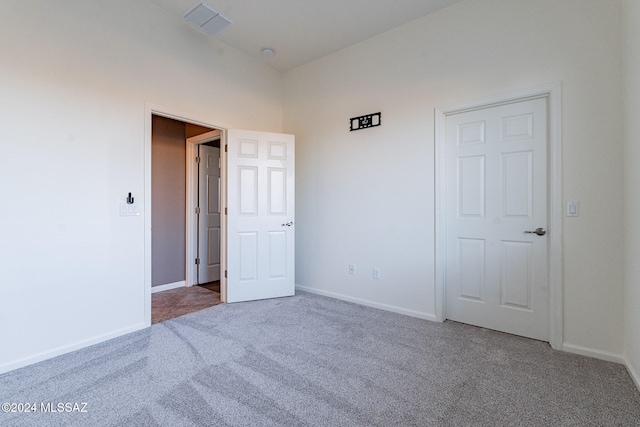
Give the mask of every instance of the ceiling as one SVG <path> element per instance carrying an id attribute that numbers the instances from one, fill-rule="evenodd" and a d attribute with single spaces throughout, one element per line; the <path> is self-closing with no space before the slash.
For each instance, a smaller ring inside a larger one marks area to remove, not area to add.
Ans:
<path id="1" fill-rule="evenodd" d="M 455 3 L 461 0 L 239 0 L 202 0 L 209 6 L 230 20 L 232 24 L 214 37 L 219 40 L 264 62 L 281 71 L 286 71 L 334 52 Z M 201 1 L 196 0 L 149 0 L 179 18 Z M 268 57 L 261 53 L 264 47 L 271 47 L 276 53 Z"/>

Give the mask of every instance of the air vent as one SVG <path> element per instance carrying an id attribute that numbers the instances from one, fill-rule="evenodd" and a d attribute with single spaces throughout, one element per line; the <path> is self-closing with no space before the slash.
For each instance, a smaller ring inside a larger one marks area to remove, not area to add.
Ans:
<path id="1" fill-rule="evenodd" d="M 184 18 L 187 22 L 201 30 L 211 35 L 217 34 L 232 24 L 227 18 L 220 14 L 209 6 L 203 3 L 199 3 L 185 14 Z"/>

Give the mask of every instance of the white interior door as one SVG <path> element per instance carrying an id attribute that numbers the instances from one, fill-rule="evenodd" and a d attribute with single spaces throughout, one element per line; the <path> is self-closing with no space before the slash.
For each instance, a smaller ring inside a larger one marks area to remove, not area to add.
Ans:
<path id="1" fill-rule="evenodd" d="M 294 265 L 295 219 L 294 205 L 294 136 L 253 131 L 227 130 L 227 137 L 227 249 L 227 302 L 234 302 L 295 295 Z"/>
<path id="2" fill-rule="evenodd" d="M 446 318 L 453 320 L 541 340 L 549 341 L 548 264 L 547 236 L 528 232 L 547 228 L 547 98 L 541 98 L 449 115 L 445 122 L 445 252 Z"/>
<path id="3" fill-rule="evenodd" d="M 220 280 L 220 257 L 221 237 L 220 218 L 221 214 L 220 185 L 220 148 L 206 145 L 198 145 L 199 156 L 198 175 L 199 184 L 198 189 L 199 210 L 198 219 L 198 283 L 202 284 Z"/>

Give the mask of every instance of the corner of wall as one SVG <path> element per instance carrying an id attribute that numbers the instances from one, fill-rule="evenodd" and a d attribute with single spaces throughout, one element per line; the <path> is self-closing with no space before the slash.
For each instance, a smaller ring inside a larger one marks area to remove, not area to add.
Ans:
<path id="1" fill-rule="evenodd" d="M 629 373 L 636 386 L 636 387 L 640 392 L 640 375 L 638 372 L 626 357 L 625 356 L 624 363 L 625 367 L 626 366 L 627 370 Z"/>
<path id="2" fill-rule="evenodd" d="M 638 389 L 640 390 L 640 330 L 637 325 L 640 320 L 640 269 L 637 264 L 637 259 L 640 254 L 640 233 L 638 229 L 640 221 L 637 217 L 637 211 L 640 207 L 640 191 L 638 165 L 640 165 L 640 124 L 636 121 L 640 110 L 640 41 L 640 3 L 634 0 L 624 0 L 622 4 L 622 17 L 623 37 L 622 41 L 623 63 L 623 86 L 622 91 L 624 122 L 624 161 L 625 233 L 624 253 L 625 271 L 625 303 L 624 310 L 625 364 Z"/>

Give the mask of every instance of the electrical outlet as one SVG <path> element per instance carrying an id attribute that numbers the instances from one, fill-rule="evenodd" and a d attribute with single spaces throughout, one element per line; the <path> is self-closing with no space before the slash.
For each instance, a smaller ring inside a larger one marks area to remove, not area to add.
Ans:
<path id="1" fill-rule="evenodd" d="M 380 269 L 376 267 L 374 267 L 373 270 L 373 278 L 376 279 L 380 279 L 381 275 L 380 273 Z"/>
<path id="2" fill-rule="evenodd" d="M 566 212 L 566 216 L 569 217 L 579 217 L 579 202 L 571 201 L 567 203 Z"/>
<path id="3" fill-rule="evenodd" d="M 349 275 L 355 275 L 356 273 L 356 269 L 354 264 L 349 264 Z"/>

